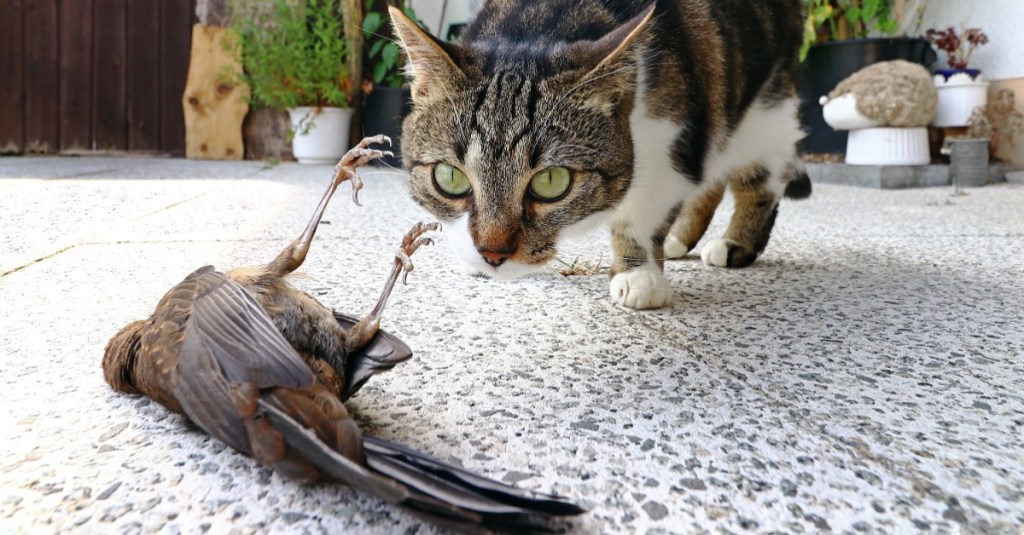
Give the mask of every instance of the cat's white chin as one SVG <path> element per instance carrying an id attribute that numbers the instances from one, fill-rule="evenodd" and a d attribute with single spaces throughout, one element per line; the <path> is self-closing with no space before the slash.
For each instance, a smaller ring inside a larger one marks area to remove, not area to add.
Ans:
<path id="1" fill-rule="evenodd" d="M 468 230 L 468 215 L 464 215 L 458 219 L 447 224 L 445 233 L 447 238 L 446 242 L 453 250 L 454 254 L 462 260 L 462 264 L 466 273 L 473 276 L 481 276 L 498 280 L 511 280 L 539 272 L 545 270 L 546 264 L 526 264 L 509 261 L 496 268 L 486 263 L 479 254 Z"/>
<path id="2" fill-rule="evenodd" d="M 546 264 L 540 265 L 533 265 L 508 262 L 497 268 L 491 266 L 481 261 L 479 262 L 467 260 L 464 264 L 467 272 L 472 275 L 485 277 L 497 280 L 510 280 L 519 278 L 545 270 Z"/>

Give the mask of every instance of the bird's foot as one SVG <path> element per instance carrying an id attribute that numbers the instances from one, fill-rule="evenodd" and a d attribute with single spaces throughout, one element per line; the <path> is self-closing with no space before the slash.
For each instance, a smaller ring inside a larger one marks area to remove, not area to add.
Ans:
<path id="1" fill-rule="evenodd" d="M 385 307 L 400 274 L 404 284 L 409 272 L 413 270 L 413 266 L 410 256 L 422 246 L 432 244 L 433 240 L 428 237 L 422 237 L 426 232 L 440 230 L 440 223 L 424 223 L 420 222 L 413 226 L 404 236 L 400 247 L 395 256 L 394 265 L 376 304 L 369 314 L 363 318 L 348 330 L 346 334 L 346 349 L 349 354 L 353 351 L 360 349 L 370 342 L 377 333 Z"/>
<path id="2" fill-rule="evenodd" d="M 369 148 L 372 144 L 386 144 L 391 147 L 392 141 L 388 136 L 382 135 L 366 137 L 344 155 L 335 167 L 334 182 L 335 186 L 346 180 L 351 181 L 353 189 L 353 202 L 357 205 L 361 206 L 358 199 L 358 192 L 363 188 L 363 182 L 356 172 L 356 168 L 366 165 L 375 160 L 385 157 L 394 157 L 394 153 L 390 151 L 373 149 Z"/>
<path id="3" fill-rule="evenodd" d="M 401 245 L 395 256 L 396 266 L 400 265 L 402 270 L 402 280 L 403 284 L 407 284 L 407 275 L 415 268 L 410 258 L 422 245 L 433 245 L 433 238 L 421 236 L 427 232 L 440 230 L 441 226 L 439 222 L 427 223 L 419 222 L 410 229 L 404 237 Z"/>

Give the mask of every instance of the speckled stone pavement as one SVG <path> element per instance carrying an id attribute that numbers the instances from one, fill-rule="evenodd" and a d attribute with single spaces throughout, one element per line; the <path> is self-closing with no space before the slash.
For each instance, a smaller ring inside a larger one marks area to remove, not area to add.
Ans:
<path id="1" fill-rule="evenodd" d="M 417 253 L 409 286 L 398 288 L 383 325 L 415 348 L 414 360 L 376 378 L 349 403 L 366 432 L 417 447 L 492 477 L 574 498 L 591 510 L 567 527 L 576 533 L 785 532 L 1022 533 L 1024 504 L 1024 185 L 1001 184 L 954 196 L 949 188 L 885 191 L 819 185 L 810 201 L 784 201 L 771 245 L 755 266 L 738 272 L 706 268 L 695 258 L 669 263 L 668 276 L 679 296 L 671 309 L 639 313 L 612 305 L 605 274 L 565 278 L 554 271 L 518 281 L 494 282 L 465 276 L 442 243 Z M 0 532 L 433 533 L 437 531 L 383 503 L 332 484 L 300 485 L 278 476 L 201 434 L 153 402 L 112 393 L 101 378 L 100 361 L 105 341 L 125 322 L 146 316 L 166 289 L 204 263 L 226 268 L 268 260 L 300 231 L 329 177 L 329 167 L 210 163 L 166 159 L 0 158 L 0 339 L 0 430 Z M 359 313 L 372 305 L 400 236 L 422 215 L 406 197 L 402 175 L 367 170 L 362 209 L 353 206 L 343 190 L 331 207 L 298 284 L 339 310 Z M 594 264 L 609 257 L 604 235 L 565 248 L 563 260 Z M 725 218 L 720 214 L 711 233 L 719 234 Z"/>

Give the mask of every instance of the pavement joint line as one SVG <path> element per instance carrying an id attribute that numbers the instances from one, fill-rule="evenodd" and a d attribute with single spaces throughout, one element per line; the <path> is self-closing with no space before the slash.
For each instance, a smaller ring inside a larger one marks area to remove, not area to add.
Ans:
<path id="1" fill-rule="evenodd" d="M 125 222 L 112 224 L 100 229 L 84 232 L 70 239 L 72 243 L 62 246 L 57 244 L 57 250 L 43 255 L 25 263 L 12 268 L 0 274 L 0 279 L 55 257 L 80 246 L 94 244 L 95 240 L 88 239 L 109 232 L 128 224 L 133 223 L 195 200 L 207 195 L 209 190 L 201 193 L 141 215 L 130 218 Z"/>
<path id="2" fill-rule="evenodd" d="M 9 275 L 16 273 L 36 264 L 40 263 L 64 253 L 70 250 L 74 249 L 80 245 L 79 243 L 74 243 L 51 253 L 42 256 L 26 263 L 13 268 L 0 274 L 0 278 L 3 278 Z"/>

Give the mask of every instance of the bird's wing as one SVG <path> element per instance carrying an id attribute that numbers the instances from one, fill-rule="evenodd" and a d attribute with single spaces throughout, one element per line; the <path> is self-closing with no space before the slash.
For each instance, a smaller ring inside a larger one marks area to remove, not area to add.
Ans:
<path id="1" fill-rule="evenodd" d="M 190 359 L 209 359 L 216 362 L 227 381 L 232 384 L 250 383 L 259 388 L 279 387 L 294 388 L 309 388 L 314 378 L 309 368 L 280 332 L 260 305 L 243 287 L 231 280 L 223 273 L 213 271 L 199 275 L 199 289 L 194 302 L 192 315 L 186 326 L 182 353 L 188 350 Z"/>
<path id="2" fill-rule="evenodd" d="M 340 397 L 343 401 L 348 399 L 360 389 L 372 376 L 389 370 L 398 364 L 411 358 L 412 352 L 408 345 L 393 335 L 380 329 L 374 338 L 365 346 L 347 355 L 345 365 L 345 375 L 346 383 Z M 355 325 L 359 320 L 350 316 L 334 312 L 335 319 L 347 330 Z"/>
<path id="3" fill-rule="evenodd" d="M 208 433 L 247 454 L 252 454 L 243 419 L 245 414 L 254 410 L 259 389 L 278 386 L 299 389 L 312 387 L 313 374 L 251 295 L 239 285 L 222 273 L 210 269 L 197 271 L 178 286 L 189 285 L 192 289 L 191 314 L 185 325 L 173 386 L 175 396 L 190 419 Z"/>

